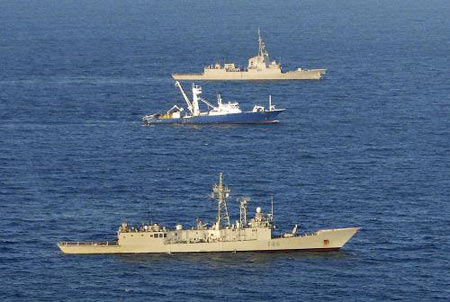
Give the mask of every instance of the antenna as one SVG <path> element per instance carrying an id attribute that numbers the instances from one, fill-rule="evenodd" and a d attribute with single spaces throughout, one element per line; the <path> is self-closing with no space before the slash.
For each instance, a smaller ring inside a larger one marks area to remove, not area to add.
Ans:
<path id="1" fill-rule="evenodd" d="M 262 56 L 263 56 L 263 52 L 264 46 L 260 30 L 259 26 L 258 28 L 258 34 L 259 50 L 259 55 Z"/>
<path id="2" fill-rule="evenodd" d="M 274 205 L 273 194 L 271 197 L 271 211 L 272 221 L 274 221 Z"/>
<path id="3" fill-rule="evenodd" d="M 148 218 L 150 221 L 150 201 L 148 201 Z"/>

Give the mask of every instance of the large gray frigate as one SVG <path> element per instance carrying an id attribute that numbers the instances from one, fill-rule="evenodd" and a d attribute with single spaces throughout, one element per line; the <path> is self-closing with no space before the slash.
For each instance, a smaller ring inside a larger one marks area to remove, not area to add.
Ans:
<path id="1" fill-rule="evenodd" d="M 243 197 L 239 198 L 240 213 L 238 222 L 232 223 L 228 212 L 228 201 L 230 194 L 230 189 L 223 184 L 221 172 L 218 184 L 214 185 L 211 197 L 217 201 L 217 214 L 216 221 L 210 225 L 197 219 L 195 227 L 185 229 L 181 224 L 176 225 L 174 229 L 167 228 L 156 223 L 146 224 L 136 227 L 124 223 L 119 227 L 116 240 L 101 242 L 58 242 L 58 246 L 65 254 L 105 254 L 128 253 L 188 253 L 211 252 L 226 252 L 300 250 L 327 251 L 337 250 L 344 246 L 358 231 L 360 227 L 354 227 L 330 229 L 324 229 L 309 233 L 298 234 L 296 224 L 291 232 L 279 233 L 275 232 L 273 201 L 271 212 L 267 214 L 263 212 L 261 208 L 257 207 L 253 218 L 248 219 L 247 206 L 250 198 Z"/>

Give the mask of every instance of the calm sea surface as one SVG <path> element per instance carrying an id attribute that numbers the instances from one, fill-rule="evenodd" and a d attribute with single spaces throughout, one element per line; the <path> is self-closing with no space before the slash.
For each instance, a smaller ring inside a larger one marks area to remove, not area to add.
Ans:
<path id="1" fill-rule="evenodd" d="M 114 1 L 43 1 L 1 1 L 0 6 L 0 294 L 2 301 L 323 301 L 450 300 L 450 1 L 290 1 Z M 361 226 L 361 231 L 338 253 L 263 253 L 192 255 L 63 256 L 55 245 L 58 240 L 112 240 L 121 221 L 137 224 L 152 220 L 171 227 L 178 223 L 192 226 L 196 218 L 215 219 L 215 203 L 206 196 L 221 170 L 232 190 L 230 209 L 235 220 L 238 215 L 237 196 L 252 195 L 251 213 L 257 205 L 269 211 L 271 194 L 275 198 L 276 222 L 281 230 L 289 231 L 296 222 L 303 232 L 332 227 Z M 328 68 L 328 72 L 322 81 L 254 83 L 202 83 L 205 98 L 214 101 L 216 93 L 221 91 L 225 99 L 238 100 L 244 109 L 266 102 L 270 92 L 276 105 L 287 109 L 278 125 L 264 126 L 142 127 L 141 116 L 184 103 L 169 74 L 175 72 L 201 72 L 203 65 L 225 60 L 244 64 L 257 50 L 257 28 L 260 27 L 272 58 L 280 59 L 285 68 Z"/>

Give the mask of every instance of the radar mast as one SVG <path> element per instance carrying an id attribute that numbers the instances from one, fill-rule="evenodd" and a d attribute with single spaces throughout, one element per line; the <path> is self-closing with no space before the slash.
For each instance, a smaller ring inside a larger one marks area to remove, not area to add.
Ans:
<path id="1" fill-rule="evenodd" d="M 258 56 L 262 57 L 263 58 L 263 62 L 267 63 L 269 60 L 269 55 L 266 49 L 265 44 L 263 41 L 260 29 L 258 27 L 258 39 L 259 45 Z"/>
<path id="2" fill-rule="evenodd" d="M 213 191 L 211 195 L 213 199 L 217 200 L 218 204 L 218 211 L 216 223 L 216 229 L 221 229 L 222 224 L 226 227 L 230 227 L 231 223 L 230 222 L 230 218 L 228 213 L 228 209 L 227 200 L 230 195 L 230 189 L 223 185 L 223 174 L 221 171 L 219 178 L 219 184 L 215 184 L 213 187 Z"/>
<path id="3" fill-rule="evenodd" d="M 239 197 L 238 200 L 240 204 L 240 226 L 242 227 L 246 227 L 247 225 L 247 205 L 250 200 L 250 197 Z"/>

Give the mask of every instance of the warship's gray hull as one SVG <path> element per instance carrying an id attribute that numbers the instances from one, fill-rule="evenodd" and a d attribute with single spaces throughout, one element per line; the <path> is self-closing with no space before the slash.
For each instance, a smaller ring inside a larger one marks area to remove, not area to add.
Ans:
<path id="1" fill-rule="evenodd" d="M 257 70 L 247 71 L 226 71 L 222 69 L 210 70 L 203 73 L 176 73 L 171 76 L 178 81 L 273 81 L 296 80 L 319 80 L 326 71 L 326 69 L 315 69 L 295 71 L 285 72 L 286 73 L 278 72 L 256 71 Z"/>
<path id="2" fill-rule="evenodd" d="M 282 70 L 281 64 L 275 60 L 271 61 L 260 32 L 258 29 L 258 39 L 259 45 L 258 54 L 248 60 L 248 65 L 246 69 L 242 69 L 238 67 L 233 63 L 225 63 L 223 66 L 219 63 L 218 63 L 204 67 L 203 73 L 177 73 L 171 75 L 176 81 L 273 81 L 296 80 L 319 80 L 326 71 L 326 69 L 307 69 L 297 68 L 296 70 L 284 72 Z"/>
<path id="3" fill-rule="evenodd" d="M 261 208 L 257 206 L 254 218 L 248 220 L 247 205 L 250 200 L 247 196 L 239 198 L 240 208 L 239 221 L 231 225 L 228 210 L 227 201 L 229 197 L 230 189 L 223 184 L 222 172 L 220 174 L 219 183 L 213 186 L 211 197 L 218 201 L 218 210 L 215 223 L 209 227 L 197 218 L 196 227 L 185 229 L 178 223 L 174 229 L 168 229 L 156 223 L 142 225 L 138 228 L 128 225 L 125 221 L 119 228 L 116 241 L 108 242 L 58 242 L 57 244 L 63 253 L 70 254 L 124 254 L 195 253 L 238 252 L 266 252 L 304 250 L 324 251 L 337 250 L 341 248 L 359 231 L 359 227 L 320 230 L 312 233 L 297 234 L 297 224 L 291 232 L 274 235 L 273 204 L 271 214 L 264 214 Z"/>
<path id="4" fill-rule="evenodd" d="M 311 234 L 307 234 L 284 238 L 271 238 L 267 240 L 252 240 L 230 241 L 183 243 L 170 243 L 168 238 L 149 238 L 146 233 L 131 233 L 119 239 L 120 241 L 97 243 L 65 242 L 58 242 L 58 246 L 65 254 L 127 254 L 150 253 L 202 253 L 225 252 L 264 252 L 287 251 L 329 251 L 338 250 L 344 246 L 358 231 L 359 227 L 348 228 L 321 230 Z"/>

